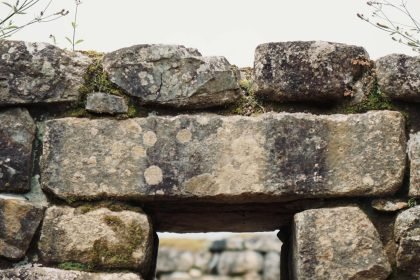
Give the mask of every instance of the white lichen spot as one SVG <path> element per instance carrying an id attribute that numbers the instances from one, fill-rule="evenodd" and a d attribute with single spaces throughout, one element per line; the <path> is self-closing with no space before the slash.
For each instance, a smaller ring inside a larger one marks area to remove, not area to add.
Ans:
<path id="1" fill-rule="evenodd" d="M 138 77 L 141 79 L 145 79 L 147 77 L 148 73 L 144 71 L 140 71 L 142 72 L 139 72 Z"/>
<path id="2" fill-rule="evenodd" d="M 154 146 L 157 140 L 156 134 L 155 133 L 151 131 L 147 131 L 143 136 L 143 144 L 149 146 L 149 147 Z"/>
<path id="3" fill-rule="evenodd" d="M 176 137 L 179 142 L 183 144 L 189 142 L 191 140 L 192 136 L 190 130 L 186 129 L 182 129 L 177 133 Z"/>
<path id="4" fill-rule="evenodd" d="M 202 125 L 207 125 L 209 122 L 209 118 L 205 116 L 198 116 L 200 117 L 196 117 L 198 118 L 196 119 L 199 124 Z"/>
<path id="5" fill-rule="evenodd" d="M 373 186 L 374 186 L 374 181 L 370 175 L 367 175 L 362 178 L 362 182 L 364 185 Z"/>
<path id="6" fill-rule="evenodd" d="M 93 126 L 90 130 L 90 132 L 92 136 L 96 136 L 98 133 L 98 129 L 94 128 Z"/>
<path id="7" fill-rule="evenodd" d="M 163 177 L 162 170 L 157 166 L 154 165 L 147 168 L 144 173 L 144 177 L 147 184 L 152 185 L 157 185 L 163 181 Z"/>
<path id="8" fill-rule="evenodd" d="M 135 146 L 137 147 L 133 147 L 131 151 L 131 154 L 134 159 L 138 159 L 146 157 L 146 152 L 144 148 L 140 146 Z"/>

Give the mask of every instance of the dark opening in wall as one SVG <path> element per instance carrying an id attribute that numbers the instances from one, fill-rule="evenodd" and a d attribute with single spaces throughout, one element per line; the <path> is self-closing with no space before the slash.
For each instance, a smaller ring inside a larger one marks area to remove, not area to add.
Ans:
<path id="1" fill-rule="evenodd" d="M 216 232 L 181 234 L 173 233 L 158 233 L 159 239 L 159 245 L 156 272 L 156 279 L 161 280 L 274 280 L 279 280 L 281 271 L 280 266 L 280 259 L 282 244 L 277 235 L 278 231 L 273 232 L 238 233 L 226 232 Z"/>

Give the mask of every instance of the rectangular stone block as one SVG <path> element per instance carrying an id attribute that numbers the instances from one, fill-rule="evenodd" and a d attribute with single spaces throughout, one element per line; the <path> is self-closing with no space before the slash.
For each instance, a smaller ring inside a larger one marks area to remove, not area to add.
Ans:
<path id="1" fill-rule="evenodd" d="M 109 198 L 144 201 L 182 200 L 235 203 L 280 201 L 314 197 L 376 196 L 393 194 L 402 184 L 406 156 L 405 151 L 404 119 L 399 112 L 382 111 L 363 114 L 318 116 L 307 114 L 266 114 L 256 117 L 204 115 L 167 117 L 150 117 L 120 121 L 107 119 L 94 120 L 71 118 L 48 121 L 46 125 L 42 159 L 42 187 L 62 199 L 75 200 Z"/>
<path id="2" fill-rule="evenodd" d="M 420 132 L 416 133 L 418 134 L 411 134 L 408 146 L 408 151 L 410 162 L 410 182 L 409 195 L 415 197 L 420 197 Z"/>
<path id="3" fill-rule="evenodd" d="M 26 192 L 30 190 L 30 173 L 32 165 L 32 146 L 35 136 L 35 124 L 33 120 L 26 109 L 6 109 L 0 110 L 0 192 Z"/>

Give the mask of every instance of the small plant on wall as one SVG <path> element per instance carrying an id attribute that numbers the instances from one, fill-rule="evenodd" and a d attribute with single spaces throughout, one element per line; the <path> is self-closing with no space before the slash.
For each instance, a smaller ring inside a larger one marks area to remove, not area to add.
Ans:
<path id="1" fill-rule="evenodd" d="M 37 23 L 44 23 L 53 21 L 67 15 L 69 11 L 62 9 L 58 11 L 49 13 L 49 9 L 53 0 L 50 0 L 37 14 L 37 15 L 30 19 L 22 22 L 22 18 L 27 14 L 40 6 L 39 4 L 42 3 L 40 0 L 17 0 L 13 1 L 7 0 L 0 3 L 8 8 L 0 10 L 0 40 L 9 38 L 16 33 L 25 28 Z"/>

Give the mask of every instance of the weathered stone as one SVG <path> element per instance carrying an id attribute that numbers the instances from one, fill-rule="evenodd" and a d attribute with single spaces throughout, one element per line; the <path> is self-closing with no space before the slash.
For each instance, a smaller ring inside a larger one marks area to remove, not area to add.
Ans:
<path id="1" fill-rule="evenodd" d="M 148 217 L 140 212 L 126 211 L 114 212 L 106 208 L 93 209 L 85 213 L 86 208 L 54 207 L 47 209 L 42 229 L 40 240 L 38 245 L 41 257 L 46 263 L 76 262 L 91 265 L 96 267 L 136 269 L 146 276 L 152 262 L 153 246 L 153 231 Z"/>
<path id="2" fill-rule="evenodd" d="M 23 258 L 29 246 L 43 216 L 43 209 L 35 206 L 21 199 L 17 199 L 13 197 L 9 197 L 0 195 L 0 256 L 15 260 Z"/>
<path id="3" fill-rule="evenodd" d="M 238 71 L 223 57 L 202 57 L 198 50 L 174 45 L 138 45 L 118 50 L 106 55 L 103 62 L 104 68 L 109 74 L 110 79 L 130 95 L 141 98 L 142 102 L 169 106 L 202 108 L 222 105 L 231 103 L 238 99 L 240 93 L 237 79 Z"/>
<path id="4" fill-rule="evenodd" d="M 293 279 L 350 279 L 354 280 L 377 279 L 387 279 L 392 269 L 389 264 L 377 231 L 366 215 L 357 207 L 338 207 L 336 208 L 329 208 L 308 210 L 295 215 L 293 227 Z"/>
<path id="5" fill-rule="evenodd" d="M 398 247 L 396 258 L 397 260 L 397 267 L 414 278 L 410 279 L 420 279 L 420 265 L 419 267 L 420 259 L 420 206 L 417 206 L 406 210 L 398 215 L 395 224 L 395 230 L 394 234 Z"/>
<path id="6" fill-rule="evenodd" d="M 221 253 L 219 262 L 218 263 L 217 270 L 220 275 L 231 275 L 246 274 L 250 272 L 258 272 L 262 270 L 264 262 L 262 255 L 256 252 L 252 251 L 226 251 Z"/>
<path id="7" fill-rule="evenodd" d="M 264 261 L 263 272 L 263 280 L 279 280 L 280 278 L 280 253 L 278 252 L 270 252 L 265 255 Z"/>
<path id="8" fill-rule="evenodd" d="M 392 212 L 399 211 L 399 210 L 407 208 L 408 206 L 407 200 L 401 199 L 376 199 L 372 201 L 372 207 L 376 210 L 386 212 Z"/>
<path id="9" fill-rule="evenodd" d="M 243 250 L 244 248 L 244 241 L 242 237 L 238 236 L 234 236 L 219 240 L 217 240 L 213 241 L 210 247 L 210 250 L 213 251 L 235 250 Z"/>
<path id="10" fill-rule="evenodd" d="M 153 117 L 124 120 L 65 118 L 46 122 L 42 161 L 42 187 L 62 199 L 75 200 L 107 198 L 118 199 L 130 199 L 142 201 L 182 200 L 236 203 L 241 202 L 267 202 L 309 197 L 375 196 L 393 194 L 402 184 L 406 157 L 405 148 L 404 119 L 400 113 L 389 111 L 377 111 L 364 114 L 317 116 L 309 114 L 266 114 L 256 117 L 202 115 L 169 117 Z"/>
<path id="11" fill-rule="evenodd" d="M 52 45 L 41 43 L 30 43 L 19 41 L 2 41 L 0 48 L 0 105 L 45 103 L 68 102 L 73 102 L 79 100 L 79 94 L 78 89 L 83 83 L 83 75 L 91 62 L 90 58 L 78 52 L 72 52 L 60 49 Z"/>
<path id="12" fill-rule="evenodd" d="M 376 71 L 378 80 L 378 84 L 381 91 L 392 99 L 398 100 L 420 102 L 420 56 L 412 57 L 402 54 L 392 54 L 381 58 L 376 61 Z"/>
<path id="13" fill-rule="evenodd" d="M 250 237 L 244 239 L 244 244 L 246 249 L 262 252 L 266 253 L 267 252 L 273 252 L 280 253 L 282 245 L 282 243 L 279 239 L 278 237 L 273 234 L 274 235 L 257 235 Z"/>
<path id="14" fill-rule="evenodd" d="M 298 41 L 296 42 L 288 42 L 270 43 L 259 45 L 255 51 L 254 74 L 256 90 L 256 94 L 271 100 L 280 101 L 334 101 L 341 100 L 353 91 L 353 86 L 362 75 L 366 68 L 365 64 L 369 61 L 369 57 L 366 51 L 361 47 L 342 44 L 318 41 L 310 41 L 306 42 Z"/>
<path id="15" fill-rule="evenodd" d="M 420 197 L 420 132 L 410 135 L 410 139 L 408 145 L 408 154 L 410 161 L 410 180 L 409 195 L 415 197 Z"/>
<path id="16" fill-rule="evenodd" d="M 212 259 L 212 253 L 211 253 L 207 251 L 202 251 L 204 252 L 196 252 L 194 255 L 194 266 L 204 272 L 206 272 L 210 271 L 210 263 Z"/>
<path id="17" fill-rule="evenodd" d="M 35 135 L 35 126 L 34 122 L 26 109 L 9 109 L 0 111 L 0 192 L 25 192 L 30 190 L 30 177 L 31 165 L 32 145 Z"/>
<path id="18" fill-rule="evenodd" d="M 192 252 L 170 248 L 160 248 L 158 255 L 157 268 L 157 272 L 171 272 L 175 271 L 182 272 L 187 272 L 193 267 L 194 263 L 194 257 Z"/>
<path id="19" fill-rule="evenodd" d="M 34 267 L 32 268 L 17 268 L 4 270 L 0 270 L 0 280 L 23 280 L 21 279 L 30 280 L 143 280 L 140 276 L 133 273 L 90 273 L 78 271 L 64 270 L 57 269 L 53 268 L 39 267 Z"/>
<path id="20" fill-rule="evenodd" d="M 113 95 L 105 93 L 100 92 L 96 92 L 88 95 L 87 97 L 86 110 L 96 113 L 116 114 L 127 113 L 128 111 L 128 107 L 123 97 Z"/>

